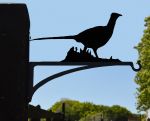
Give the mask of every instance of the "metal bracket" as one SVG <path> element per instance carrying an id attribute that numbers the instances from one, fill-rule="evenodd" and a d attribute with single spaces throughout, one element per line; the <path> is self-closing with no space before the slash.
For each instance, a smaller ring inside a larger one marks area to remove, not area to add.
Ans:
<path id="1" fill-rule="evenodd" d="M 33 95 L 39 88 L 47 83 L 52 80 L 65 75 L 75 72 L 88 69 L 101 67 L 112 66 L 131 66 L 132 70 L 138 72 L 136 71 L 140 71 L 142 66 L 141 65 L 139 60 L 137 63 L 139 67 L 140 68 L 135 68 L 133 62 L 30 62 L 30 71 L 29 71 L 31 75 L 30 76 L 30 82 L 31 82 L 30 86 L 30 90 L 29 93 L 30 91 L 28 98 L 29 96 L 29 101 L 31 101 Z M 71 69 L 60 72 L 50 76 L 42 80 L 34 86 L 33 85 L 34 69 L 35 66 L 81 66 L 79 67 L 78 67 Z"/>

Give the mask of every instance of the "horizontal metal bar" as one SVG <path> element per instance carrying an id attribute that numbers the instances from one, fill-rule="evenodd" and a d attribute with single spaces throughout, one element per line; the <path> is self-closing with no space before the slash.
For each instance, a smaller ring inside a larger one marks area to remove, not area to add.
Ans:
<path id="1" fill-rule="evenodd" d="M 78 66 L 85 65 L 96 66 L 100 66 L 100 65 L 104 66 L 119 65 L 130 65 L 134 63 L 130 62 L 53 62 L 43 61 L 41 62 L 31 62 L 29 63 L 33 66 Z"/>

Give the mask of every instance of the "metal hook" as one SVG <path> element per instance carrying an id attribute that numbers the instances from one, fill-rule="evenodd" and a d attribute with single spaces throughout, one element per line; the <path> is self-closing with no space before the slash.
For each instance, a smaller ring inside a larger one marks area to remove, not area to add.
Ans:
<path id="1" fill-rule="evenodd" d="M 137 72 L 141 70 L 142 67 L 140 59 L 138 62 L 137 60 L 137 63 L 139 67 L 137 68 L 135 68 L 133 62 L 129 65 L 131 66 L 133 70 Z"/>

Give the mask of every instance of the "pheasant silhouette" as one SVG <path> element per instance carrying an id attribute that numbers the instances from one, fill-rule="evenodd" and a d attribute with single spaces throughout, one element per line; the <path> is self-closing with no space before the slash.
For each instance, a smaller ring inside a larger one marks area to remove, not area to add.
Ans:
<path id="1" fill-rule="evenodd" d="M 54 39 L 73 39 L 77 41 L 77 42 L 81 42 L 84 46 L 84 50 L 85 52 L 87 48 L 92 48 L 94 52 L 96 57 L 98 58 L 97 50 L 98 48 L 103 46 L 108 42 L 111 37 L 113 33 L 117 18 L 122 15 L 118 13 L 112 13 L 109 20 L 107 25 L 105 26 L 98 26 L 91 28 L 88 29 L 83 31 L 76 35 L 67 36 L 51 37 L 39 38 L 33 39 L 30 41 L 37 40 Z"/>

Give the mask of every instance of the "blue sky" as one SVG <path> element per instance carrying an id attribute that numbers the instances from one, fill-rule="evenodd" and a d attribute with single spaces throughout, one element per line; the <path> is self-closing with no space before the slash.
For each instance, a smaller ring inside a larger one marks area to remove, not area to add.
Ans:
<path id="1" fill-rule="evenodd" d="M 124 15 L 118 19 L 115 28 L 114 33 L 107 45 L 103 47 L 98 50 L 98 54 L 100 57 L 109 58 L 113 55 L 113 58 L 118 58 L 124 61 L 132 61 L 136 63 L 138 57 L 138 53 L 133 47 L 137 45 L 141 38 L 143 34 L 144 26 L 144 18 L 150 15 L 150 1 L 148 0 L 142 1 L 144 0 L 127 0 L 125 1 L 115 0 L 51 0 L 0 0 L 0 2 L 5 2 L 26 3 L 29 11 L 31 25 L 30 30 L 31 38 L 50 36 L 70 35 L 77 34 L 85 29 L 100 25 L 106 25 L 112 12 L 117 12 Z M 62 98 L 66 98 L 73 99 L 81 101 L 89 101 L 98 104 L 109 105 L 109 106 L 117 104 L 126 107 L 133 112 L 136 112 L 136 88 L 137 86 L 134 82 L 134 78 L 136 73 L 129 67 L 106 67 L 100 68 L 92 69 L 70 74 L 60 78 L 56 79 L 42 87 L 37 91 L 33 97 L 31 104 L 36 105 L 40 104 L 42 108 L 46 109 L 53 105 L 54 103 Z M 67 52 L 73 45 L 79 48 L 83 48 L 83 45 L 72 40 L 54 40 L 48 41 L 38 41 L 30 42 L 30 61 L 58 61 L 63 60 Z M 72 67 L 53 67 L 48 66 L 44 67 L 36 67 L 35 70 L 34 84 L 38 83 L 42 79 L 50 75 L 55 73 Z"/>

